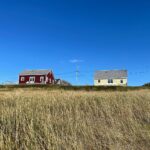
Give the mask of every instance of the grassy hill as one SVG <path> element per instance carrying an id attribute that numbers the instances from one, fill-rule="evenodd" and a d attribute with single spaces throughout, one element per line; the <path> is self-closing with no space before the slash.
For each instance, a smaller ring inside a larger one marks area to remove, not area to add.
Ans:
<path id="1" fill-rule="evenodd" d="M 110 149 L 114 150 L 125 149 L 140 149 L 149 150 L 150 144 L 150 90 L 126 91 L 119 92 L 103 91 L 99 92 L 77 91 L 55 90 L 39 89 L 33 89 L 29 88 L 23 89 L 18 89 L 10 91 L 0 91 L 0 134 L 1 132 L 0 141 L 0 149 L 38 149 L 83 149 L 87 150 L 100 149 Z"/>

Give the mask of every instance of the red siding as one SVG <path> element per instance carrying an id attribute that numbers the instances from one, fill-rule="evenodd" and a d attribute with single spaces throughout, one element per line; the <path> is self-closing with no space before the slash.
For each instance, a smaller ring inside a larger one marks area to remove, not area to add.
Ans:
<path id="1" fill-rule="evenodd" d="M 46 75 L 23 75 L 19 76 L 19 84 L 27 84 L 28 81 L 29 83 L 29 78 L 31 77 L 35 77 L 35 81 L 34 84 L 42 84 L 44 83 L 41 83 L 40 78 L 40 77 L 44 77 L 44 81 L 46 81 L 46 77 L 47 77 L 47 81 L 46 84 L 53 84 L 54 82 L 54 77 L 53 73 L 50 73 Z M 24 81 L 21 81 L 21 77 L 24 77 Z"/>
<path id="2" fill-rule="evenodd" d="M 53 84 L 54 82 L 54 77 L 53 73 L 49 73 L 47 76 L 48 79 L 47 84 Z"/>

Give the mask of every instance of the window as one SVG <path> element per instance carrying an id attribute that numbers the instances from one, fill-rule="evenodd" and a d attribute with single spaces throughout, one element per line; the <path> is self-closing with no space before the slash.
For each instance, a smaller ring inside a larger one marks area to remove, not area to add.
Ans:
<path id="1" fill-rule="evenodd" d="M 35 77 L 30 77 L 29 80 L 31 82 L 35 82 Z"/>
<path id="2" fill-rule="evenodd" d="M 102 80 L 98 80 L 98 83 L 102 82 L 100 81 Z"/>
<path id="3" fill-rule="evenodd" d="M 108 79 L 108 83 L 111 84 L 109 83 L 113 83 L 113 79 Z"/>
<path id="4" fill-rule="evenodd" d="M 24 81 L 25 79 L 25 77 L 21 77 L 21 81 Z"/>
<path id="5" fill-rule="evenodd" d="M 123 80 L 120 80 L 120 83 L 123 84 Z"/>

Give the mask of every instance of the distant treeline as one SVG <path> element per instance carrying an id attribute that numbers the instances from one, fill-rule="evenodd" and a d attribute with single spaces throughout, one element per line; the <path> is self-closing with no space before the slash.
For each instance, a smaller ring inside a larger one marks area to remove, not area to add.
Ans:
<path id="1" fill-rule="evenodd" d="M 150 87 L 150 83 L 145 83 L 147 84 L 143 84 L 145 85 L 143 86 Z"/>
<path id="2" fill-rule="evenodd" d="M 56 85 L 58 86 L 54 85 L 0 85 L 0 90 L 12 90 L 18 88 L 32 88 L 34 89 L 39 88 L 51 90 L 58 90 L 56 89 L 65 90 L 72 90 L 76 91 L 80 90 L 91 91 L 124 91 L 135 90 L 146 89 L 150 89 L 150 84 L 146 84 L 143 86 L 135 86 L 137 87 L 130 86 L 126 87 L 118 86 L 60 86 Z"/>

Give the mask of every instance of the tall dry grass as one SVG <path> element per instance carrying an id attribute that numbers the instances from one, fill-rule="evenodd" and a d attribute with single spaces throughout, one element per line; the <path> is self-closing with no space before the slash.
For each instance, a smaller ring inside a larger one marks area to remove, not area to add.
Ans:
<path id="1" fill-rule="evenodd" d="M 127 92 L 83 92 L 64 91 L 58 90 L 54 91 L 42 90 L 33 90 L 29 89 L 8 91 L 0 92 L 0 150 L 43 150 L 54 149 L 58 150 L 73 149 L 85 150 L 104 149 L 120 150 L 124 149 L 131 150 L 133 149 L 150 150 L 150 91 L 148 90 Z"/>

